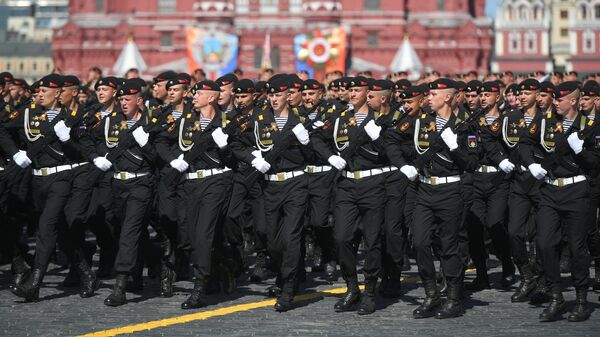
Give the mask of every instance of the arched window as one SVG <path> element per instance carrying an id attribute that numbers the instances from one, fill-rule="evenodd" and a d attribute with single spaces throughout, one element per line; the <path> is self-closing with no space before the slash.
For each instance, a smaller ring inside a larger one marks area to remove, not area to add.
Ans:
<path id="1" fill-rule="evenodd" d="M 596 19 L 600 19 L 600 4 L 596 4 L 594 7 L 594 18 Z"/>
<path id="2" fill-rule="evenodd" d="M 534 8 L 534 20 L 541 20 L 543 17 L 543 13 L 541 7 L 537 5 L 535 5 Z"/>
<path id="3" fill-rule="evenodd" d="M 584 4 L 583 3 L 580 7 L 580 11 L 579 11 L 581 20 L 582 19 L 587 19 L 587 6 Z"/>
<path id="4" fill-rule="evenodd" d="M 521 5 L 519 8 L 519 20 L 524 20 L 522 21 L 528 20 L 529 16 L 528 9 L 525 5 Z"/>
<path id="5" fill-rule="evenodd" d="M 520 32 L 516 32 L 514 31 L 509 33 L 509 45 L 508 47 L 509 53 L 513 54 L 517 54 L 521 53 L 521 36 Z"/>
<path id="6" fill-rule="evenodd" d="M 513 20 L 513 9 L 511 5 L 509 3 L 505 8 L 505 19 L 509 21 Z"/>
<path id="7" fill-rule="evenodd" d="M 532 54 L 537 53 L 538 37 L 537 33 L 533 31 L 528 31 L 525 35 L 525 52 L 528 53 Z"/>
<path id="8" fill-rule="evenodd" d="M 591 30 L 587 30 L 583 32 L 582 40 L 583 38 L 583 53 L 594 53 L 596 50 L 596 39 L 595 32 Z"/>

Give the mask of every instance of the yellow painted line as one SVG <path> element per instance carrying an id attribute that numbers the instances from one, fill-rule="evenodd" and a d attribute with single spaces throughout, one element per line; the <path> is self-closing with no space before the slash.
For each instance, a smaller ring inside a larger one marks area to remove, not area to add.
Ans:
<path id="1" fill-rule="evenodd" d="M 195 313 L 168 318 L 111 329 L 81 335 L 76 337 L 111 337 L 119 335 L 128 334 L 164 327 L 196 321 L 204 320 L 215 317 L 223 316 L 239 312 L 249 311 L 253 309 L 274 306 L 276 299 L 267 300 L 225 307 L 208 311 Z M 305 301 L 330 295 L 342 294 L 346 292 L 347 288 L 337 288 L 309 293 L 295 296 L 294 301 Z M 413 277 L 409 278 L 401 278 L 401 283 L 413 283 L 418 281 L 419 277 Z M 362 289 L 365 287 L 361 285 L 360 288 Z"/>

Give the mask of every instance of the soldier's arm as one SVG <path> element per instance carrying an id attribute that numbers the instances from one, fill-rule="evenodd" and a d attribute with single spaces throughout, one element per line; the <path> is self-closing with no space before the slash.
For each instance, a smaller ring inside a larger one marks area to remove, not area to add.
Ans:
<path id="1" fill-rule="evenodd" d="M 407 164 L 403 151 L 402 146 L 402 141 L 400 136 L 398 132 L 394 128 L 390 128 L 385 132 L 383 136 L 384 140 L 384 152 L 389 161 L 395 166 L 399 168 Z"/>
<path id="2" fill-rule="evenodd" d="M 252 145 L 255 144 L 254 129 L 254 122 L 252 119 L 248 124 L 248 128 L 244 130 L 234 137 L 229 146 L 233 156 L 238 160 L 245 162 L 250 165 L 255 157 L 251 153 L 257 149 Z"/>
<path id="3" fill-rule="evenodd" d="M 171 150 L 171 139 L 170 134 L 168 130 L 164 130 L 158 134 L 155 139 L 155 147 L 157 155 L 161 158 L 164 162 L 169 163 L 177 158 L 179 153 L 175 153 L 175 152 Z M 176 126 L 175 130 L 179 129 Z M 175 132 L 177 131 L 172 131 Z"/>
<path id="4" fill-rule="evenodd" d="M 4 123 L 0 124 L 0 146 L 4 152 L 10 156 L 11 157 L 19 151 L 18 147 L 16 145 L 11 137 L 9 131 L 5 128 Z"/>

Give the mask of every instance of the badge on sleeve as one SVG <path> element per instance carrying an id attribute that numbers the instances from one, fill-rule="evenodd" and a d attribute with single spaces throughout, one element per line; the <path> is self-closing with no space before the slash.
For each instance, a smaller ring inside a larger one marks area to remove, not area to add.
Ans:
<path id="1" fill-rule="evenodd" d="M 537 129 L 537 124 L 535 123 L 531 123 L 530 128 L 529 126 L 529 131 L 530 135 L 534 135 L 536 133 Z"/>
<path id="2" fill-rule="evenodd" d="M 409 127 L 410 126 L 409 122 L 405 122 L 401 125 L 400 130 L 402 132 L 406 131 Z"/>
<path id="3" fill-rule="evenodd" d="M 471 148 L 476 148 L 477 146 L 477 136 L 473 135 L 469 135 L 467 139 L 468 141 L 468 147 Z"/>

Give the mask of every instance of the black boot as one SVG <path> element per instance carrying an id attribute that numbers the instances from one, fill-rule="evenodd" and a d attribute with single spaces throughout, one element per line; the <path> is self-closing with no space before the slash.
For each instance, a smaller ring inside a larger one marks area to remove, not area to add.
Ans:
<path id="1" fill-rule="evenodd" d="M 518 267 L 521 277 L 521 281 L 517 289 L 511 297 L 511 302 L 524 302 L 528 301 L 529 297 L 536 288 L 537 285 L 534 277 L 533 273 L 529 264 L 527 264 Z"/>
<path id="2" fill-rule="evenodd" d="M 568 317 L 568 322 L 580 322 L 589 319 L 591 312 L 587 300 L 587 289 L 576 289 L 576 302 L 575 306 L 573 310 Z"/>
<path id="3" fill-rule="evenodd" d="M 257 252 L 256 263 L 254 268 L 253 273 L 249 279 L 253 282 L 260 282 L 264 281 L 267 277 L 267 268 L 266 270 L 267 257 L 266 252 L 262 251 L 258 251 L 260 252 Z"/>
<path id="4" fill-rule="evenodd" d="M 544 276 L 542 276 L 537 280 L 537 285 L 531 296 L 530 301 L 531 304 L 540 304 L 544 303 L 549 302 L 551 298 L 550 294 L 550 290 L 548 286 Z"/>
<path id="5" fill-rule="evenodd" d="M 164 263 L 161 269 L 160 286 L 160 296 L 168 298 L 173 296 L 173 283 L 176 279 L 176 274 L 174 270 Z"/>
<path id="6" fill-rule="evenodd" d="M 467 290 L 476 292 L 477 291 L 481 291 L 485 289 L 489 289 L 491 288 L 487 274 L 484 270 L 484 274 L 477 275 L 475 279 L 469 283 L 465 284 L 465 289 Z"/>
<path id="7" fill-rule="evenodd" d="M 566 308 L 566 303 L 560 290 L 553 290 L 551 294 L 551 301 L 549 306 L 540 314 L 539 319 L 542 322 L 552 322 L 557 320 L 561 318 L 563 313 Z"/>
<path id="8" fill-rule="evenodd" d="M 16 284 L 10 287 L 11 292 L 17 296 L 25 299 L 25 302 L 37 302 L 39 299 L 39 292 L 44 275 L 44 271 L 40 269 L 33 269 L 31 273 L 27 279 L 22 285 Z"/>
<path id="9" fill-rule="evenodd" d="M 99 288 L 99 283 L 97 279 L 96 275 L 92 270 L 86 260 L 82 259 L 77 265 L 81 282 L 81 286 L 79 294 L 81 298 L 88 298 L 93 296 L 95 291 Z"/>
<path id="10" fill-rule="evenodd" d="M 327 281 L 332 282 L 336 282 L 338 278 L 337 273 L 337 266 L 336 261 L 332 260 L 326 263 L 325 269 L 326 277 Z"/>
<path id="11" fill-rule="evenodd" d="M 343 312 L 356 310 L 355 309 L 359 301 L 361 296 L 360 291 L 358 287 L 358 283 L 357 276 L 354 276 L 346 280 L 347 286 L 347 291 L 341 299 L 337 301 L 334 307 L 335 312 Z"/>
<path id="12" fill-rule="evenodd" d="M 453 285 L 449 287 L 447 300 L 441 308 L 436 314 L 435 318 L 440 319 L 453 318 L 458 317 L 463 315 L 465 311 L 462 304 L 461 291 L 462 285 Z"/>
<path id="13" fill-rule="evenodd" d="M 62 286 L 69 288 L 76 287 L 80 285 L 80 275 L 77 264 L 74 262 L 70 264 L 68 273 L 62 283 Z"/>
<path id="14" fill-rule="evenodd" d="M 430 281 L 425 281 L 424 283 L 425 293 L 426 297 L 423 303 L 417 308 L 413 312 L 413 318 L 424 318 L 433 317 L 437 308 L 441 305 L 441 298 L 438 291 L 436 281 L 432 280 Z"/>
<path id="15" fill-rule="evenodd" d="M 388 277 L 386 286 L 381 293 L 382 296 L 386 298 L 396 298 L 400 297 L 401 293 L 401 283 L 400 279 L 401 273 L 400 275 L 401 266 L 394 266 L 390 272 L 389 279 Z"/>
<path id="16" fill-rule="evenodd" d="M 516 281 L 515 272 L 515 267 L 511 259 L 507 257 L 507 261 L 503 263 L 502 273 L 501 286 L 504 289 L 510 289 Z"/>
<path id="17" fill-rule="evenodd" d="M 205 282 L 203 278 L 194 278 L 194 287 L 191 294 L 186 301 L 181 304 L 181 309 L 192 309 L 204 307 L 206 306 L 206 295 Z"/>
<path id="18" fill-rule="evenodd" d="M 281 294 L 278 298 L 274 306 L 274 309 L 279 312 L 284 312 L 289 311 L 292 307 L 292 303 L 294 295 L 294 280 L 287 280 L 283 285 L 282 289 Z"/>
<path id="19" fill-rule="evenodd" d="M 12 261 L 11 270 L 13 274 L 13 280 L 15 285 L 22 285 L 27 279 L 31 273 L 31 268 L 27 264 L 25 260 L 20 256 L 15 256 Z"/>
<path id="20" fill-rule="evenodd" d="M 128 274 L 117 274 L 112 294 L 107 297 L 104 301 L 105 305 L 114 307 L 124 305 L 126 302 L 126 291 L 128 278 Z"/>
<path id="21" fill-rule="evenodd" d="M 358 307 L 357 313 L 360 315 L 367 315 L 371 314 L 375 312 L 375 290 L 377 283 L 377 278 L 371 278 L 366 281 L 365 285 L 365 289 L 361 296 Z"/>

